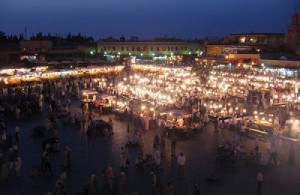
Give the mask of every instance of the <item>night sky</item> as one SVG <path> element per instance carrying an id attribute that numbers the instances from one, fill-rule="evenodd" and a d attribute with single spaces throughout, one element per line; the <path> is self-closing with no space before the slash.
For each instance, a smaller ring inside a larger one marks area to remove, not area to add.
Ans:
<path id="1" fill-rule="evenodd" d="M 266 32 L 285 32 L 285 28 L 289 24 L 291 15 L 299 2 L 298 0 L 0 0 L 0 31 L 4 31 L 8 34 L 18 34 L 24 32 L 25 27 L 27 27 L 28 36 L 39 32 L 66 35 L 68 32 L 75 33 L 80 32 L 85 35 L 92 36 L 97 39 L 112 36 L 118 38 L 122 35 L 128 38 L 132 35 L 148 39 L 166 36 L 188 39 L 210 37 L 219 37 L 231 33 Z"/>

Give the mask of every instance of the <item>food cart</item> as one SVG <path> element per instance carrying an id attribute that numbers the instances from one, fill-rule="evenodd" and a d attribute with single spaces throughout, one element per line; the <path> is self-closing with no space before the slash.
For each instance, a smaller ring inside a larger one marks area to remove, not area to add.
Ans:
<path id="1" fill-rule="evenodd" d="M 247 94 L 245 89 L 244 88 L 230 87 L 229 86 L 228 91 L 229 96 L 236 100 L 238 102 L 243 102 L 245 97 L 246 97 L 246 93 Z"/>
<path id="2" fill-rule="evenodd" d="M 204 106 L 207 110 L 209 114 L 209 117 L 212 122 L 216 122 L 217 119 L 221 120 L 224 122 L 226 122 L 226 120 L 230 119 L 234 116 L 236 118 L 242 118 L 247 115 L 248 115 L 247 110 L 243 104 L 239 103 L 232 104 L 232 103 L 216 101 L 210 101 L 209 103 L 205 103 Z"/>
<path id="3" fill-rule="evenodd" d="M 97 100 L 99 100 L 99 93 L 97 91 L 93 90 L 81 90 L 80 94 L 81 96 L 81 101 L 86 102 L 84 103 L 89 103 L 93 102 Z"/>
<path id="4" fill-rule="evenodd" d="M 189 134 L 190 122 L 191 113 L 188 112 L 184 110 L 177 109 L 175 110 L 170 110 L 161 114 L 161 115 L 165 122 L 165 127 L 164 127 L 167 132 L 168 137 L 169 136 L 173 133 L 175 133 L 180 136 L 188 137 Z"/>
<path id="5" fill-rule="evenodd" d="M 88 108 L 94 108 L 98 109 L 100 105 L 99 102 L 99 93 L 97 91 L 93 90 L 81 90 L 79 95 L 82 102 L 84 104 L 87 106 L 88 104 Z"/>
<path id="6" fill-rule="evenodd" d="M 289 118 L 286 122 L 286 123 L 285 127 L 281 129 L 282 130 L 276 132 L 276 135 L 284 140 L 294 142 L 300 142 L 300 121 L 297 119 L 293 117 L 294 118 Z"/>
<path id="7" fill-rule="evenodd" d="M 255 116 L 255 118 L 248 117 L 250 118 L 245 118 L 245 120 L 240 120 L 238 124 L 239 126 L 239 131 L 244 134 L 250 137 L 254 137 L 267 138 L 273 135 L 275 127 L 272 121 L 269 121 L 264 118 L 260 118 L 260 119 Z"/>
<path id="8" fill-rule="evenodd" d="M 107 114 L 112 113 L 113 109 L 116 105 L 116 96 L 112 94 L 108 94 L 104 93 L 102 94 L 100 94 L 100 105 L 102 108 L 102 112 L 103 114 Z"/>
<path id="9" fill-rule="evenodd" d="M 113 111 L 115 115 L 116 119 L 123 120 L 125 120 L 129 118 L 129 112 L 130 110 L 129 105 L 130 99 L 129 97 L 125 95 L 122 95 L 117 98 L 116 98 L 115 102 L 116 102 L 114 106 Z"/>

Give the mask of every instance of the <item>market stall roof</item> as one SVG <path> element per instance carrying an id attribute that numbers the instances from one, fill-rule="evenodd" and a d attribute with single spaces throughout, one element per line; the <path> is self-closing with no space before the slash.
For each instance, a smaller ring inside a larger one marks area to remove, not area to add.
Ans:
<path id="1" fill-rule="evenodd" d="M 51 65 L 52 63 L 54 65 L 61 64 L 57 61 L 51 61 L 47 63 Z"/>
<path id="2" fill-rule="evenodd" d="M 166 113 L 161 113 L 164 114 L 169 114 L 175 117 L 180 118 L 187 118 L 191 116 L 191 113 L 188 112 L 184 110 L 176 109 L 174 110 L 170 110 Z"/>
<path id="3" fill-rule="evenodd" d="M 85 95 L 86 94 L 98 94 L 98 92 L 94 90 L 81 90 L 81 93 Z"/>
<path id="4" fill-rule="evenodd" d="M 115 98 L 116 96 L 112 94 L 100 94 L 101 98 Z"/>
<path id="5" fill-rule="evenodd" d="M 60 63 L 63 64 L 67 64 L 74 63 L 72 61 L 64 60 Z"/>
<path id="6" fill-rule="evenodd" d="M 288 65 L 271 65 L 267 64 L 266 67 L 270 69 L 285 69 L 296 70 L 300 68 L 298 66 Z"/>
<path id="7" fill-rule="evenodd" d="M 88 69 L 99 68 L 99 66 L 92 65 L 88 65 L 87 67 Z"/>
<path id="8" fill-rule="evenodd" d="M 74 62 L 78 64 L 83 63 L 87 63 L 81 60 L 77 60 Z"/>
<path id="9" fill-rule="evenodd" d="M 91 59 L 87 61 L 90 63 L 105 63 L 105 61 L 98 59 Z"/>

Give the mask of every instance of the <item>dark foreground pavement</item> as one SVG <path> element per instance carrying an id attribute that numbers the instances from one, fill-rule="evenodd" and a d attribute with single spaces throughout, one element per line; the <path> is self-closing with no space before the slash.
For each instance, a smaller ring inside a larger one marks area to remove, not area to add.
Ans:
<path id="1" fill-rule="evenodd" d="M 178 176 L 177 171 L 176 160 L 170 158 L 170 143 L 168 139 L 166 142 L 166 157 L 160 170 L 155 170 L 159 181 L 161 181 L 165 189 L 167 182 L 171 182 L 175 189 L 175 194 L 184 195 L 189 194 L 192 183 L 195 181 L 199 184 L 202 194 L 214 194 L 247 195 L 256 194 L 256 176 L 258 172 L 262 167 L 254 164 L 248 164 L 243 161 L 239 161 L 236 165 L 227 165 L 221 167 L 215 164 L 216 153 L 216 149 L 221 138 L 224 140 L 231 140 L 231 132 L 226 129 L 223 133 L 214 131 L 212 126 L 208 126 L 204 131 L 185 140 L 179 141 L 177 145 L 177 153 L 183 152 L 187 159 L 184 179 Z M 79 130 L 74 128 L 68 127 L 65 128 L 59 123 L 59 137 L 60 147 L 69 146 L 72 150 L 71 160 L 72 166 L 67 178 L 67 194 L 75 194 L 81 191 L 83 183 L 89 175 L 94 174 L 97 176 L 99 188 L 99 194 L 106 194 L 102 187 L 103 185 L 103 176 L 102 171 L 108 162 L 118 171 L 120 171 L 120 147 L 124 145 L 128 139 L 126 123 L 121 122 L 114 120 L 114 116 L 112 116 L 114 124 L 114 135 L 109 138 L 106 143 L 103 136 L 95 136 L 89 149 L 86 139 L 82 138 Z M 35 116 L 28 120 L 13 121 L 8 123 L 8 130 L 13 136 L 13 130 L 15 125 L 19 125 L 20 129 L 20 138 L 19 149 L 22 162 L 21 178 L 17 179 L 12 173 L 8 181 L 0 184 L 0 194 L 22 194 L 27 195 L 38 194 L 45 194 L 50 191 L 55 191 L 55 183 L 60 173 L 62 161 L 62 156 L 61 152 L 51 154 L 51 159 L 54 176 L 50 177 L 46 177 L 41 174 L 34 178 L 29 177 L 32 166 L 39 166 L 42 155 L 42 146 L 43 138 L 32 138 L 30 135 L 30 129 L 45 122 L 44 113 L 39 116 Z M 263 167 L 264 175 L 263 194 L 278 195 L 300 194 L 300 163 L 296 161 L 299 159 L 299 148 L 295 146 L 295 153 L 296 165 L 291 165 L 287 163 L 288 144 L 283 144 L 283 148 L 281 154 L 282 161 L 279 167 Z M 134 168 L 133 163 L 141 152 L 139 147 L 129 149 L 130 166 L 126 172 L 127 180 L 127 192 L 136 192 L 140 195 L 146 195 L 151 194 L 151 178 L 150 174 L 151 170 L 148 168 L 139 171 Z M 154 135 L 159 134 L 159 130 L 151 130 L 142 133 L 145 147 L 144 153 L 152 153 L 152 142 Z M 207 185 L 204 180 L 206 174 L 212 174 L 216 175 L 221 179 L 222 183 L 218 185 Z M 241 141 L 241 145 L 245 146 L 248 151 L 254 149 L 254 140 L 246 138 Z M 73 105 L 72 113 L 79 112 L 77 101 Z M 265 151 L 266 142 L 260 141 L 260 148 Z M 108 120 L 108 116 L 104 116 L 103 119 Z"/>

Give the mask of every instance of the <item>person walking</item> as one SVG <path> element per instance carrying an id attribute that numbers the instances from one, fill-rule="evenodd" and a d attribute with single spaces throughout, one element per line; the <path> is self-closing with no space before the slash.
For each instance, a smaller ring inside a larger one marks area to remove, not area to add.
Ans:
<path id="1" fill-rule="evenodd" d="M 126 168 L 126 162 L 127 158 L 126 149 L 123 147 L 121 147 L 120 156 L 121 164 L 121 168 L 124 169 Z"/>
<path id="2" fill-rule="evenodd" d="M 130 124 L 128 122 L 127 127 L 127 141 L 129 144 L 129 140 L 130 130 Z"/>
<path id="3" fill-rule="evenodd" d="M 180 153 L 177 157 L 178 170 L 179 176 L 183 177 L 184 175 L 184 170 L 186 159 L 186 157 L 182 154 L 184 153 Z"/>
<path id="4" fill-rule="evenodd" d="M 16 119 L 19 120 L 20 118 L 20 112 L 21 112 L 19 108 L 17 107 L 16 106 L 15 113 Z"/>
<path id="5" fill-rule="evenodd" d="M 87 127 L 86 136 L 88 147 L 89 152 L 90 151 L 91 147 L 91 146 L 95 145 L 93 143 L 92 136 L 93 138 L 92 133 L 93 135 L 92 128 L 91 127 Z"/>
<path id="6" fill-rule="evenodd" d="M 14 165 L 14 163 L 16 159 L 15 154 L 12 148 L 9 148 L 8 152 L 9 160 L 9 169 L 12 170 Z"/>
<path id="7" fill-rule="evenodd" d="M 109 123 L 108 121 L 110 129 L 109 130 L 111 135 L 115 134 L 114 133 L 113 128 L 113 122 L 111 118 L 109 118 Z"/>
<path id="8" fill-rule="evenodd" d="M 51 176 L 53 176 L 53 174 L 50 158 L 48 154 L 45 156 L 44 169 L 43 171 L 44 175 L 48 176 L 48 174 Z"/>
<path id="9" fill-rule="evenodd" d="M 14 133 L 15 143 L 18 144 L 19 142 L 19 126 L 16 126 L 15 129 L 15 135 Z"/>
<path id="10" fill-rule="evenodd" d="M 151 178 L 151 183 L 152 191 L 152 195 L 156 195 L 157 182 L 157 178 L 154 172 L 150 172 Z"/>
<path id="11" fill-rule="evenodd" d="M 114 173 L 113 169 L 110 164 L 108 164 L 105 170 L 105 173 L 109 189 L 109 191 L 112 191 L 113 190 L 114 178 Z"/>
<path id="12" fill-rule="evenodd" d="M 193 182 L 191 194 L 194 195 L 200 195 L 201 194 L 199 185 L 194 181 Z"/>
<path id="13" fill-rule="evenodd" d="M 209 117 L 208 112 L 205 112 L 204 117 L 204 127 L 208 127 L 207 126 L 209 122 Z"/>
<path id="14" fill-rule="evenodd" d="M 160 141 L 160 145 L 161 155 L 162 159 L 164 159 L 166 151 L 165 153 L 165 139 L 164 135 L 162 135 Z"/>
<path id="15" fill-rule="evenodd" d="M 257 195 L 260 195 L 262 190 L 263 176 L 262 169 L 260 172 L 259 170 L 257 177 L 256 176 L 257 184 Z"/>
<path id="16" fill-rule="evenodd" d="M 219 119 L 220 121 L 219 117 L 216 117 L 215 121 L 214 122 L 214 131 L 218 131 L 219 129 L 220 124 Z"/>
<path id="17" fill-rule="evenodd" d="M 8 164 L 4 162 L 0 168 L 0 182 L 4 182 L 8 180 L 9 174 L 9 169 Z"/>
<path id="18" fill-rule="evenodd" d="M 71 164 L 70 159 L 71 161 L 71 152 L 72 150 L 67 146 L 66 146 L 63 151 L 63 157 L 62 155 L 63 159 L 63 163 L 62 167 L 65 169 L 69 169 Z"/>
<path id="19" fill-rule="evenodd" d="M 124 195 L 126 192 L 126 176 L 124 172 L 120 172 L 118 180 L 118 190 L 120 195 Z"/>
<path id="20" fill-rule="evenodd" d="M 98 194 L 97 189 L 98 191 L 98 182 L 96 176 L 96 174 L 95 176 L 94 174 L 90 176 L 88 181 L 89 193 L 90 195 L 94 195 Z"/>
<path id="21" fill-rule="evenodd" d="M 159 168 L 161 163 L 161 155 L 159 149 L 155 148 L 153 150 L 153 160 L 155 168 Z"/>
<path id="22" fill-rule="evenodd" d="M 288 160 L 290 164 L 294 164 L 295 162 L 294 152 L 294 148 L 293 143 L 290 145 L 289 155 L 289 159 Z"/>
<path id="23" fill-rule="evenodd" d="M 18 157 L 14 163 L 14 168 L 16 177 L 19 178 L 20 177 L 20 173 L 22 162 L 20 157 Z"/>
<path id="24" fill-rule="evenodd" d="M 173 132 L 171 139 L 171 157 L 174 157 L 175 155 L 177 143 L 177 137 Z"/>
<path id="25" fill-rule="evenodd" d="M 167 194 L 168 195 L 174 195 L 175 193 L 174 187 L 169 181 L 167 184 L 167 190 L 166 188 Z"/>

